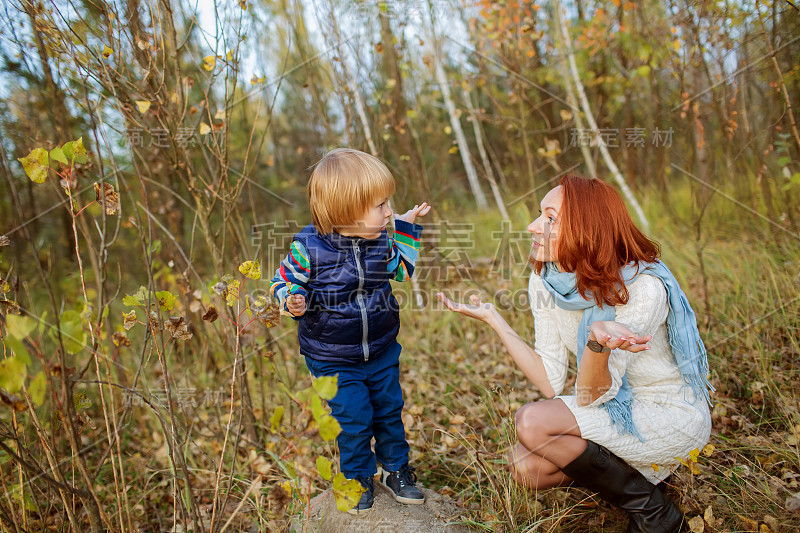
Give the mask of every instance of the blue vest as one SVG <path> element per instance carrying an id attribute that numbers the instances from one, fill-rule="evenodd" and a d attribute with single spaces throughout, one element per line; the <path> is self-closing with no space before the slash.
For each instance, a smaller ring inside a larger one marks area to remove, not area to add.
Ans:
<path id="1" fill-rule="evenodd" d="M 294 237 L 307 249 L 310 266 L 309 287 L 306 312 L 299 322 L 298 330 L 300 353 L 313 359 L 349 363 L 363 362 L 381 353 L 395 342 L 399 329 L 399 306 L 392 292 L 387 265 L 391 250 L 391 243 L 385 230 L 377 240 L 343 236 L 337 233 L 321 235 L 310 224 Z"/>

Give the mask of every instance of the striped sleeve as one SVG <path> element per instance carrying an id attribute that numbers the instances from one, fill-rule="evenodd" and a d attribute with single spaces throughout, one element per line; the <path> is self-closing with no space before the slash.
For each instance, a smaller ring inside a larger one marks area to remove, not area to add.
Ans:
<path id="1" fill-rule="evenodd" d="M 399 281 L 406 281 L 412 277 L 420 248 L 420 238 L 423 227 L 419 225 L 406 222 L 396 218 L 394 236 L 390 239 L 392 248 L 387 266 L 388 271 L 394 280 Z"/>
<path id="2" fill-rule="evenodd" d="M 292 242 L 289 253 L 281 263 L 274 276 L 271 282 L 270 291 L 273 296 L 278 299 L 282 309 L 288 312 L 286 305 L 286 299 L 289 294 L 300 294 L 308 297 L 308 284 L 310 273 L 310 265 L 307 252 L 305 248 L 300 242 L 296 240 Z"/>

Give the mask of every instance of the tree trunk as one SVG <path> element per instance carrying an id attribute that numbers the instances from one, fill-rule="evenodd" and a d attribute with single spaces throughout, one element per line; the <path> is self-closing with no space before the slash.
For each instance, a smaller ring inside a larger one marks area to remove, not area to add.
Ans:
<path id="1" fill-rule="evenodd" d="M 559 0 L 554 0 L 554 7 L 559 13 L 561 33 L 565 45 L 573 81 L 577 90 L 583 111 L 594 135 L 598 135 L 599 131 L 579 76 L 571 41 L 565 20 L 560 12 L 561 8 Z M 636 199 L 612 158 L 605 144 L 598 139 L 598 146 L 605 162 L 618 184 L 624 197 L 634 210 L 645 232 L 650 232 L 650 225 L 640 205 Z"/>
<path id="2" fill-rule="evenodd" d="M 484 144 L 480 124 L 471 100 L 470 92 L 466 88 L 462 86 L 462 92 L 466 107 L 469 113 L 469 119 L 473 125 L 473 129 L 478 149 L 486 175 L 490 185 L 495 201 L 504 220 L 511 220 L 504 204 L 500 190 L 496 180 L 492 166 L 487 154 Z"/>

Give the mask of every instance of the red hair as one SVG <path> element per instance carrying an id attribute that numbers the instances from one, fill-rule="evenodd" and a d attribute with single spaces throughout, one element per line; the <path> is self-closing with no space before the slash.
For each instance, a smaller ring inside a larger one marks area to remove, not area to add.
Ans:
<path id="1" fill-rule="evenodd" d="M 558 216 L 560 224 L 557 246 L 557 260 L 562 271 L 575 272 L 577 289 L 582 297 L 587 298 L 588 293 L 592 294 L 597 305 L 618 305 L 627 303 L 629 295 L 620 271 L 624 265 L 633 262 L 654 262 L 660 254 L 660 246 L 641 232 L 634 224 L 619 193 L 600 179 L 565 175 L 560 181 L 563 197 L 562 206 Z M 540 274 L 544 265 L 541 261 L 533 261 L 535 273 Z"/>

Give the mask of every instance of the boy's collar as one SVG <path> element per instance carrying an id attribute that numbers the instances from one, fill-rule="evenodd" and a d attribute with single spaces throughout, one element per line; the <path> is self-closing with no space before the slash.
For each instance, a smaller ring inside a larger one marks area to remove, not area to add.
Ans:
<path id="1" fill-rule="evenodd" d="M 354 243 L 361 245 L 370 245 L 379 242 L 387 233 L 385 229 L 383 229 L 379 237 L 375 239 L 369 239 L 357 236 L 346 236 L 336 232 L 333 232 L 324 236 L 327 239 L 338 248 L 351 248 Z"/>

